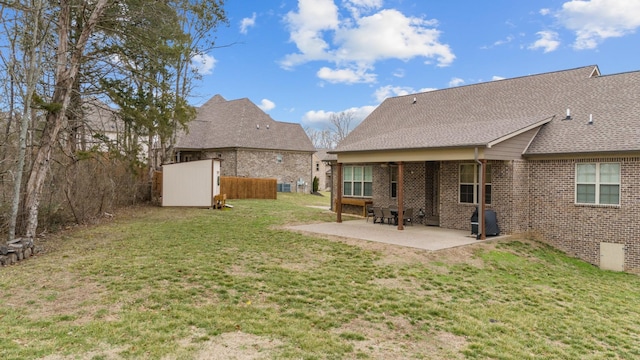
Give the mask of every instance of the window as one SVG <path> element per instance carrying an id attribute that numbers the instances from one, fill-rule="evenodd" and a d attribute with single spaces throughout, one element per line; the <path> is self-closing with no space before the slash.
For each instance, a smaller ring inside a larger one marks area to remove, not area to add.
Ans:
<path id="1" fill-rule="evenodd" d="M 372 195 L 372 166 L 344 166 L 343 171 L 343 192 L 344 196 L 371 197 Z"/>
<path id="2" fill-rule="evenodd" d="M 576 165 L 576 203 L 583 204 L 596 204 L 619 205 L 620 201 L 620 163 L 582 163 Z"/>
<path id="3" fill-rule="evenodd" d="M 396 166 L 392 166 L 391 168 L 390 166 L 390 197 L 393 198 L 397 198 L 397 194 L 398 176 L 398 169 Z"/>
<path id="4" fill-rule="evenodd" d="M 478 204 L 479 200 L 480 174 L 479 175 L 480 167 L 476 164 L 460 164 L 459 191 L 459 199 L 460 203 Z M 486 163 L 485 180 L 485 204 L 491 204 L 491 165 Z"/>
<path id="5" fill-rule="evenodd" d="M 316 170 L 317 172 L 320 171 L 320 167 L 319 162 L 316 162 Z"/>

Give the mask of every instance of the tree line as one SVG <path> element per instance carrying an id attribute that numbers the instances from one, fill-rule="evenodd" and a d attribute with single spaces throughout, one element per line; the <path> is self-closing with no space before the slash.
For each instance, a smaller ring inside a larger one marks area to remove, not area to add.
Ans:
<path id="1" fill-rule="evenodd" d="M 67 221 L 84 222 L 117 206 L 134 202 L 150 195 L 144 181 L 152 170 L 172 158 L 176 137 L 195 116 L 195 109 L 186 102 L 199 75 L 192 65 L 192 60 L 215 47 L 215 28 L 227 23 L 223 0 L 22 0 L 8 1 L 0 0 L 0 14 L 3 20 L 0 30 L 0 187 L 1 206 L 0 227 L 6 231 L 8 241 L 13 241 L 16 236 L 33 239 L 48 228 Z M 115 127 L 117 136 L 107 136 L 105 127 Z"/>

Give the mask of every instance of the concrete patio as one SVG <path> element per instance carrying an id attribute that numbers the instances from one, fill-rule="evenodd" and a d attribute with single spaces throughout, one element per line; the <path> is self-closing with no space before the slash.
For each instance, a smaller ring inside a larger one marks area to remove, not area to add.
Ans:
<path id="1" fill-rule="evenodd" d="M 404 230 L 398 230 L 396 226 L 384 224 L 373 224 L 370 219 L 368 223 L 363 219 L 344 221 L 340 223 L 334 222 L 289 226 L 288 229 L 326 235 L 331 235 L 349 238 L 378 242 L 433 251 L 478 243 L 482 241 L 476 239 L 475 235 L 471 235 L 469 231 L 447 229 L 419 224 L 404 227 Z M 505 236 L 488 237 L 485 241 L 506 238 Z"/>

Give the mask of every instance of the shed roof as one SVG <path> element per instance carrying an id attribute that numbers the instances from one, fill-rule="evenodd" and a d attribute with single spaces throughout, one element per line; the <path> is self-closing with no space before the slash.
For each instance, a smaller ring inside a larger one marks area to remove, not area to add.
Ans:
<path id="1" fill-rule="evenodd" d="M 315 152 L 314 147 L 300 124 L 275 121 L 247 98 L 227 101 L 221 95 L 215 95 L 198 109 L 196 118 L 190 122 L 188 132 L 181 135 L 177 142 L 176 148 L 183 150 L 194 150 L 228 148 L 243 148 Z"/>
<path id="2" fill-rule="evenodd" d="M 495 81 L 403 96 L 388 98 L 376 109 L 337 146 L 336 153 L 360 152 L 387 150 L 488 146 L 532 127 L 540 126 L 541 130 L 527 149 L 525 155 L 598 152 L 633 151 L 640 150 L 640 83 L 640 71 L 600 77 L 598 66 L 588 66 L 574 69 Z M 571 111 L 571 120 L 565 120 L 567 108 Z M 593 120 L 593 125 L 587 124 L 591 113 Z"/>

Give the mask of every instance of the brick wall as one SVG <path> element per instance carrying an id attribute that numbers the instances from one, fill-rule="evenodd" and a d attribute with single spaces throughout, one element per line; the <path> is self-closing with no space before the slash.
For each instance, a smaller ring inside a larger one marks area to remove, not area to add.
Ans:
<path id="1" fill-rule="evenodd" d="M 290 183 L 292 187 L 292 192 L 299 192 L 310 193 L 312 189 L 311 164 L 311 153 L 272 151 L 244 150 L 239 149 L 237 153 L 238 159 L 238 169 L 237 176 L 246 177 L 269 178 L 276 178 L 278 183 Z M 301 177 L 307 186 L 298 187 L 297 182 Z"/>
<path id="2" fill-rule="evenodd" d="M 319 180 L 319 188 L 318 186 L 319 191 L 325 191 L 331 189 L 331 178 L 328 174 L 328 170 L 330 170 L 330 166 L 320 159 L 314 154 L 313 156 L 312 171 L 312 179 L 315 175 Z"/>
<path id="3" fill-rule="evenodd" d="M 570 255 L 577 257 L 598 266 L 600 257 L 599 250 L 600 242 L 624 244 L 626 248 L 625 261 L 625 270 L 640 270 L 640 158 L 600 159 L 583 159 L 579 162 L 621 162 L 621 191 L 620 206 L 575 205 L 574 201 L 576 160 L 563 160 L 531 161 L 529 165 L 530 207 L 530 228 L 539 234 L 542 240 Z"/>
<path id="4" fill-rule="evenodd" d="M 426 206 L 426 195 L 425 191 L 426 177 L 427 176 L 425 163 L 404 163 L 404 177 L 403 181 L 404 189 L 404 208 L 414 208 L 414 215 L 420 208 L 424 209 Z M 397 198 L 391 198 L 391 171 L 397 171 L 397 166 L 391 166 L 381 167 L 380 164 L 373 164 L 373 201 L 375 206 L 386 207 L 398 205 Z"/>
<path id="5" fill-rule="evenodd" d="M 310 193 L 312 189 L 312 178 L 311 173 L 312 167 L 312 155 L 308 153 L 277 151 L 233 149 L 235 150 L 215 150 L 205 153 L 205 158 L 214 158 L 221 154 L 221 174 L 224 176 L 230 176 L 260 178 L 275 178 L 278 183 L 290 183 L 292 192 L 301 192 Z M 298 187 L 297 182 L 301 177 L 308 185 Z"/>
<path id="6" fill-rule="evenodd" d="M 526 204 L 522 199 L 526 197 L 526 181 L 524 185 L 518 175 L 523 172 L 523 166 L 520 162 L 504 161 L 487 161 L 491 166 L 491 189 L 492 195 L 491 204 L 486 204 L 486 208 L 495 211 L 501 234 L 526 231 L 528 210 Z M 440 180 L 440 227 L 464 230 L 471 230 L 470 219 L 477 205 L 459 202 L 459 168 L 461 163 L 472 163 L 468 161 L 450 161 L 441 163 Z"/>
<path id="7" fill-rule="evenodd" d="M 235 150 L 220 150 L 218 151 L 213 151 L 205 152 L 204 158 L 218 158 L 222 159 L 220 163 L 221 163 L 221 176 L 237 176 L 236 169 L 236 161 L 237 155 Z"/>

